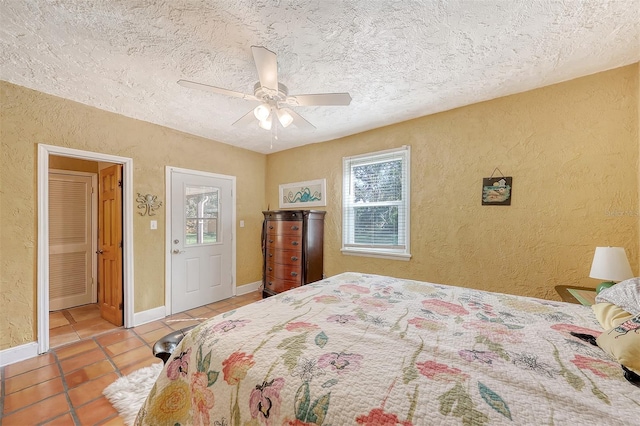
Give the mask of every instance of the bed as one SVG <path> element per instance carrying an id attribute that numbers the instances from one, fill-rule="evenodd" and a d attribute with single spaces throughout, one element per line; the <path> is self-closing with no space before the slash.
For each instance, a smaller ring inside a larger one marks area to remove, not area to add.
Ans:
<path id="1" fill-rule="evenodd" d="M 345 273 L 256 302 L 206 321 L 186 334 L 168 360 L 137 417 L 136 424 L 167 425 L 207 424 L 216 425 L 314 425 L 547 424 L 638 424 L 640 417 L 640 389 L 624 379 L 619 361 L 598 347 L 575 335 L 600 336 L 604 330 L 591 307 L 368 274 Z"/>

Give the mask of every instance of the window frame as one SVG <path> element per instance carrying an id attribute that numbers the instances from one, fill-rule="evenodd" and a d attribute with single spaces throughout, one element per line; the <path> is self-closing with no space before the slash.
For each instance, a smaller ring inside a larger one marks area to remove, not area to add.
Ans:
<path id="1" fill-rule="evenodd" d="M 342 217 L 342 245 L 341 252 L 346 255 L 351 255 L 382 258 L 407 261 L 411 258 L 410 249 L 410 183 L 411 179 L 410 166 L 410 146 L 406 145 L 398 148 L 374 152 L 353 156 L 343 157 L 343 170 Z M 354 180 L 353 175 L 353 167 L 390 161 L 398 159 L 402 160 L 403 174 L 402 191 L 403 199 L 398 201 L 386 201 L 371 203 L 353 203 L 350 198 Z M 394 246 L 386 245 L 361 245 L 354 242 L 355 228 L 354 220 L 355 216 L 354 211 L 358 206 L 368 206 L 372 207 L 398 205 L 398 244 Z"/>

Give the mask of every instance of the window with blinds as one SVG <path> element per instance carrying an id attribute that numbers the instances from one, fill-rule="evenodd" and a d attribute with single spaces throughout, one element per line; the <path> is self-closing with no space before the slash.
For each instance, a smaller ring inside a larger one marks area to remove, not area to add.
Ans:
<path id="1" fill-rule="evenodd" d="M 342 251 L 347 254 L 357 254 L 371 256 L 402 258 L 406 259 L 410 258 L 409 244 L 410 146 L 404 146 L 402 148 L 343 158 L 343 244 Z"/>

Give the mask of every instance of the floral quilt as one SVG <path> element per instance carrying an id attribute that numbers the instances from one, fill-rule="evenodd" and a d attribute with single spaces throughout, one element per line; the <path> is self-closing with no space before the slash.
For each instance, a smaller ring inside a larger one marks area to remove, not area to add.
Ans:
<path id="1" fill-rule="evenodd" d="M 620 366 L 599 349 L 569 333 L 574 332 L 598 336 L 602 331 L 590 307 L 374 275 L 346 273 L 286 292 L 213 318 L 193 329 L 182 341 L 168 361 L 138 415 L 136 425 L 404 425 L 458 424 L 473 425 L 496 424 L 594 424 L 637 425 L 640 418 L 640 390 L 624 380 Z"/>

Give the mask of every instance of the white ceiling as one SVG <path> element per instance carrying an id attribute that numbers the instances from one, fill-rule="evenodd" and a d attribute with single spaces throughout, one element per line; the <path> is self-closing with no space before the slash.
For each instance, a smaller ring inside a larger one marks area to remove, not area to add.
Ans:
<path id="1" fill-rule="evenodd" d="M 1 0 L 0 5 L 0 79 L 116 113 L 263 153 L 329 140 L 421 116 L 520 92 L 640 61 L 640 0 L 348 0 L 261 0 Z M 240 128 L 231 125 L 258 103 L 185 88 L 175 83 L 181 78 L 251 94 L 258 79 L 250 45 L 264 46 L 278 54 L 279 81 L 288 86 L 290 94 L 349 92 L 354 100 L 349 107 L 298 107 L 294 110 L 316 126 L 316 130 L 282 129 L 270 150 L 271 134 L 254 124 Z"/>

